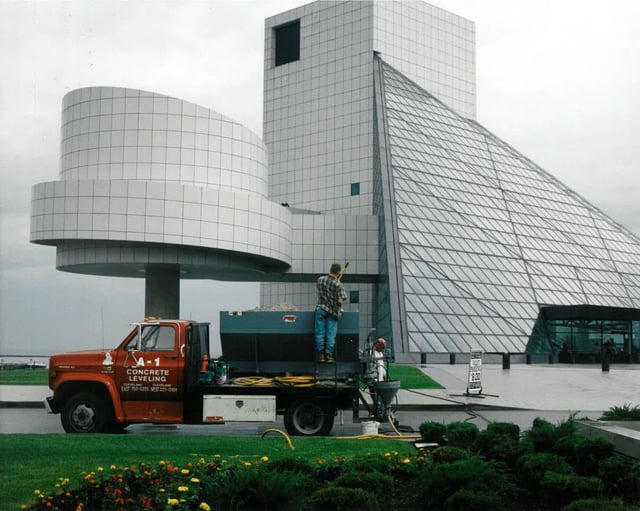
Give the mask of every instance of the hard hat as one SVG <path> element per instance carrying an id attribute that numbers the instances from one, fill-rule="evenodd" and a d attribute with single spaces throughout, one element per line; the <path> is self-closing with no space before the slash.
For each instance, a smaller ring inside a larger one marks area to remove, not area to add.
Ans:
<path id="1" fill-rule="evenodd" d="M 385 347 L 387 346 L 387 342 L 382 338 L 377 338 L 375 345 L 382 344 L 383 347 Z"/>

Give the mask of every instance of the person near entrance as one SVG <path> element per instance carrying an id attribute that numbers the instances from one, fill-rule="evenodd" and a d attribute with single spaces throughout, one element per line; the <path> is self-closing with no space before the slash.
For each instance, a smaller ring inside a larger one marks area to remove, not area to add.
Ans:
<path id="1" fill-rule="evenodd" d="M 616 354 L 616 347 L 613 338 L 611 338 L 603 344 L 603 356 L 606 357 L 607 361 L 612 364 L 615 354 Z"/>
<path id="2" fill-rule="evenodd" d="M 317 303 L 315 313 L 315 340 L 317 361 L 321 363 L 334 363 L 334 353 L 335 339 L 337 332 L 337 323 L 341 316 L 343 302 L 347 297 L 344 287 L 340 281 L 341 265 L 337 263 L 333 263 L 330 268 L 329 274 L 319 277 L 317 281 Z"/>

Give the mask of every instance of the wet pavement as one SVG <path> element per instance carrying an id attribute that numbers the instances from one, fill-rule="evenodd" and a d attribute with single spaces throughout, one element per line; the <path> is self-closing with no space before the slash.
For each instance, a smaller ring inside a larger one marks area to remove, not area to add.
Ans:
<path id="1" fill-rule="evenodd" d="M 398 406 L 402 409 L 428 409 L 467 406 L 484 408 L 532 410 L 590 412 L 607 410 L 611 407 L 627 404 L 640 405 L 640 364 L 611 365 L 610 371 L 604 373 L 599 365 L 537 364 L 512 364 L 510 369 L 502 369 L 502 364 L 484 364 L 482 368 L 482 393 L 477 396 L 466 396 L 468 373 L 468 364 L 431 364 L 417 367 L 446 388 L 435 390 L 400 390 L 398 394 Z M 18 386 L 0 385 L 0 407 L 21 407 L 42 406 L 43 399 L 52 393 L 46 386 Z"/>
<path id="2" fill-rule="evenodd" d="M 468 366 L 464 364 L 450 365 L 440 364 L 421 367 L 423 371 L 442 385 L 446 387 L 445 396 L 458 402 L 493 407 L 535 410 L 568 410 L 588 412 L 607 410 L 611 407 L 629 403 L 633 405 L 640 404 L 640 364 L 611 364 L 609 372 L 603 372 L 600 365 L 538 364 L 534 365 L 520 364 L 512 364 L 510 369 L 502 369 L 502 364 L 484 364 L 482 368 L 482 392 L 480 397 L 464 397 L 468 375 Z M 417 398 L 403 395 L 401 401 L 416 402 Z"/>
<path id="3" fill-rule="evenodd" d="M 472 422 L 482 429 L 490 422 L 501 421 L 517 423 L 523 430 L 530 427 L 536 416 L 556 423 L 571 417 L 595 420 L 605 411 L 615 406 L 640 405 L 640 365 L 611 365 L 609 372 L 603 372 L 600 365 L 536 364 L 512 364 L 509 369 L 503 369 L 501 364 L 484 364 L 482 368 L 482 391 L 480 395 L 466 395 L 469 365 L 430 364 L 417 367 L 447 388 L 435 390 L 400 390 L 394 408 L 394 415 L 404 427 L 416 429 L 424 421 L 451 422 L 461 420 Z M 45 386 L 5 386 L 0 386 L 0 433 L 28 432 L 43 433 L 62 432 L 58 416 L 47 415 L 42 407 L 43 399 L 52 392 Z M 167 433 L 188 434 L 239 434 L 238 423 L 219 427 L 207 425 L 186 426 L 132 425 L 127 430 L 134 434 Z M 353 435 L 360 433 L 361 424 L 353 423 L 350 412 L 336 417 L 332 436 Z M 618 424 L 614 431 L 630 438 L 632 442 L 639 443 L 640 423 Z M 263 424 L 242 425 L 247 434 L 255 434 L 268 427 Z M 38 423 L 37 431 L 25 431 L 25 424 Z"/>

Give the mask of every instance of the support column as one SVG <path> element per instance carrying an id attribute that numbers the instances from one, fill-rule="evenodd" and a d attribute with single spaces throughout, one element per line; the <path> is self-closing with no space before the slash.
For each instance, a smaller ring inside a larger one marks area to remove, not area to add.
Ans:
<path id="1" fill-rule="evenodd" d="M 145 317 L 154 317 L 168 319 L 178 319 L 180 316 L 180 273 L 178 265 L 149 264 L 146 268 L 145 273 Z"/>

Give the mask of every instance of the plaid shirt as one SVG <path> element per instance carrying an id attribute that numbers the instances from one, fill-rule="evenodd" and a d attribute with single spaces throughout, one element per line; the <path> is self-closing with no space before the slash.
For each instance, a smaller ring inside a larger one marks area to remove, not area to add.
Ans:
<path id="1" fill-rule="evenodd" d="M 346 292 L 342 284 L 337 278 L 330 274 L 319 277 L 317 281 L 318 299 L 317 308 L 320 308 L 337 318 L 341 317 L 341 306 L 338 299 L 346 300 L 347 298 Z"/>

